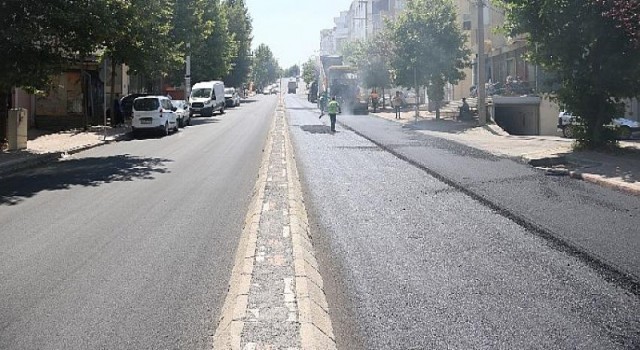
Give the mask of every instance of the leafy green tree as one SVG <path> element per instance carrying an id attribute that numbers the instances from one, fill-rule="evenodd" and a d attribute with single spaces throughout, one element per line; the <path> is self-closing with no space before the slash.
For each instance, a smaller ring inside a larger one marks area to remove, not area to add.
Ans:
<path id="1" fill-rule="evenodd" d="M 209 0 L 176 0 L 173 6 L 172 23 L 172 27 L 170 33 L 170 39 L 173 45 L 173 50 L 177 54 L 174 58 L 174 63 L 168 77 L 169 82 L 178 85 L 182 83 L 185 75 L 185 64 L 186 56 L 192 54 L 192 47 L 199 47 L 198 44 L 206 39 L 211 35 L 213 28 L 213 23 L 211 19 L 205 18 L 205 14 Z"/>
<path id="2" fill-rule="evenodd" d="M 343 58 L 343 62 L 347 65 L 358 67 L 362 66 L 366 59 L 367 49 L 367 45 L 366 41 L 361 40 L 347 41 L 340 49 L 340 54 Z"/>
<path id="3" fill-rule="evenodd" d="M 233 57 L 237 51 L 236 44 L 228 30 L 228 19 L 219 0 L 207 0 L 207 4 L 203 18 L 212 26 L 211 32 L 203 41 L 196 43 L 192 43 L 192 66 L 191 68 L 192 82 L 215 80 L 223 80 L 231 70 Z"/>
<path id="4" fill-rule="evenodd" d="M 257 87 L 263 87 L 273 82 L 281 75 L 282 71 L 270 48 L 265 44 L 261 44 L 254 50 L 253 68 L 254 82 Z"/>
<path id="5" fill-rule="evenodd" d="M 317 80 L 319 76 L 319 70 L 316 62 L 317 58 L 315 57 L 310 57 L 307 61 L 303 63 L 302 68 L 302 78 L 304 82 L 308 85 Z"/>
<path id="6" fill-rule="evenodd" d="M 617 105 L 621 98 L 637 96 L 640 92 L 640 47 L 634 42 L 616 17 L 607 14 L 616 13 L 615 1 L 598 2 L 594 1 L 543 0 L 537 1 L 508 0 L 500 0 L 506 10 L 508 22 L 506 28 L 511 35 L 526 34 L 531 46 L 537 48 L 530 53 L 531 59 L 545 70 L 552 73 L 554 85 L 550 92 L 554 94 L 560 103 L 580 117 L 582 126 L 577 133 L 578 145 L 589 148 L 599 148 L 615 146 L 617 142 L 611 129 L 605 127 L 616 113 Z"/>
<path id="7" fill-rule="evenodd" d="M 372 40 L 368 41 L 365 47 L 365 59 L 361 64 L 359 71 L 364 84 L 369 88 L 381 88 L 384 96 L 384 89 L 390 87 L 391 83 L 391 59 L 393 56 L 393 48 L 391 42 L 388 37 L 388 33 L 384 32 L 375 36 Z M 383 106 L 385 102 L 383 99 Z"/>
<path id="8" fill-rule="evenodd" d="M 4 129 L 4 122 L 8 112 L 7 107 L 10 102 L 11 88 L 20 87 L 31 89 L 46 89 L 53 75 L 61 72 L 67 63 L 82 60 L 85 56 L 94 51 L 105 34 L 105 27 L 100 25 L 101 18 L 108 18 L 109 13 L 106 1 L 91 1 L 53 0 L 49 1 L 29 0 L 19 1 L 0 1 L 0 52 L 0 124 L 0 130 Z"/>
<path id="9" fill-rule="evenodd" d="M 252 21 L 244 0 L 226 0 L 225 4 L 228 20 L 228 30 L 234 44 L 234 51 L 232 52 L 231 69 L 225 78 L 225 84 L 231 86 L 239 87 L 246 82 L 250 72 L 252 63 L 251 56 L 252 28 Z"/>
<path id="10" fill-rule="evenodd" d="M 283 75 L 289 77 L 298 77 L 296 76 L 300 75 L 300 67 L 296 64 L 294 64 L 294 65 L 284 70 L 284 71 Z"/>
<path id="11" fill-rule="evenodd" d="M 470 53 L 464 46 L 466 39 L 459 26 L 456 19 L 456 10 L 451 0 L 408 0 L 406 9 L 399 17 L 397 21 L 387 23 L 390 40 L 395 44 L 393 49 L 395 53 L 391 60 L 391 66 L 395 72 L 397 84 L 404 86 L 414 86 L 417 94 L 420 86 L 428 86 L 431 92 L 430 99 L 436 103 L 436 117 L 439 118 L 439 105 L 442 100 L 444 85 L 448 83 L 455 84 L 464 77 L 463 68 L 469 65 L 469 57 Z"/>

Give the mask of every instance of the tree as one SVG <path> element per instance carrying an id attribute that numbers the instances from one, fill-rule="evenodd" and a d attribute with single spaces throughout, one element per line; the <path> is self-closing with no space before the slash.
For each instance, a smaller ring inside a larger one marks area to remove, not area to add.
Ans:
<path id="1" fill-rule="evenodd" d="M 296 64 L 294 64 L 294 65 L 284 70 L 284 74 L 282 75 L 289 77 L 298 77 L 296 76 L 300 75 L 300 67 Z"/>
<path id="2" fill-rule="evenodd" d="M 615 5 L 618 1 L 577 1 L 555 0 L 525 1 L 521 0 L 501 0 L 506 10 L 508 22 L 505 28 L 511 35 L 526 34 L 531 47 L 536 47 L 530 54 L 531 60 L 553 75 L 554 87 L 549 91 L 555 95 L 559 103 L 580 117 L 582 127 L 577 130 L 578 145 L 589 148 L 599 148 L 616 146 L 615 135 L 605 125 L 609 124 L 616 111 L 618 102 L 623 98 L 637 96 L 640 92 L 640 47 L 630 37 L 624 26 L 620 25 L 619 18 L 610 14 L 616 13 Z"/>
<path id="3" fill-rule="evenodd" d="M 211 27 L 211 31 L 202 42 L 192 43 L 192 68 L 191 73 L 193 82 L 213 80 L 223 80 L 231 70 L 233 57 L 237 51 L 236 43 L 232 40 L 232 36 L 228 30 L 228 19 L 225 11 L 222 10 L 222 6 L 219 0 L 207 0 L 205 10 L 203 17 L 206 22 L 210 23 Z"/>
<path id="4" fill-rule="evenodd" d="M 310 57 L 302 66 L 302 77 L 304 82 L 308 85 L 317 79 L 319 75 L 319 70 L 316 63 L 317 57 Z"/>
<path id="5" fill-rule="evenodd" d="M 2 138 L 12 87 L 21 87 L 30 90 L 47 88 L 53 75 L 60 73 L 68 63 L 81 61 L 96 49 L 101 40 L 106 36 L 106 26 L 102 25 L 101 18 L 111 19 L 107 1 L 86 1 L 58 0 L 45 1 L 33 0 L 24 0 L 20 1 L 0 1 L 0 39 L 0 92 L 0 136 Z"/>
<path id="6" fill-rule="evenodd" d="M 469 50 L 464 47 L 466 39 L 457 23 L 455 7 L 450 0 L 408 0 L 407 9 L 400 16 L 396 22 L 387 22 L 391 42 L 395 43 L 394 49 L 395 53 L 391 61 L 391 65 L 395 72 L 397 83 L 403 86 L 409 86 L 414 85 L 418 96 L 419 86 L 428 86 L 431 93 L 428 97 L 436 103 L 436 118 L 439 118 L 439 105 L 443 97 L 443 90 L 446 83 L 455 84 L 464 77 L 463 68 L 469 65 Z"/>
<path id="7" fill-rule="evenodd" d="M 348 65 L 359 67 L 363 64 L 366 59 L 366 42 L 361 40 L 347 41 L 340 49 L 340 54 L 343 58 L 343 62 Z"/>
<path id="8" fill-rule="evenodd" d="M 391 83 L 391 59 L 393 56 L 393 48 L 386 32 L 377 35 L 365 44 L 365 59 L 360 63 L 359 70 L 364 85 L 369 88 L 381 88 L 383 95 L 383 108 L 386 101 L 384 99 L 384 89 L 390 87 Z"/>
<path id="9" fill-rule="evenodd" d="M 225 84 L 229 86 L 241 87 L 246 81 L 250 73 L 252 60 L 250 56 L 251 52 L 252 32 L 252 21 L 245 4 L 244 0 L 226 0 L 224 6 L 226 10 L 228 19 L 228 31 L 234 44 L 234 51 L 232 52 L 231 69 L 225 78 Z"/>
<path id="10" fill-rule="evenodd" d="M 282 71 L 270 48 L 265 44 L 260 44 L 254 52 L 253 68 L 254 82 L 257 87 L 263 87 L 273 82 L 281 75 Z"/>
<path id="11" fill-rule="evenodd" d="M 624 31 L 629 38 L 636 46 L 640 46 L 640 0 L 596 0 L 596 3 L 604 7 L 605 9 L 603 15 L 614 20 L 617 24 L 616 26 Z"/>

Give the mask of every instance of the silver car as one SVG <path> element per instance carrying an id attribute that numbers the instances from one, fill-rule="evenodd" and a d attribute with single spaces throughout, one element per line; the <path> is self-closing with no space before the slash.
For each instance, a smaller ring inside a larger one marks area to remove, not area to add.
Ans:
<path id="1" fill-rule="evenodd" d="M 191 117 L 189 111 L 189 106 L 185 100 L 172 100 L 171 103 L 176 109 L 176 116 L 178 125 L 181 129 L 186 126 L 191 125 Z"/>

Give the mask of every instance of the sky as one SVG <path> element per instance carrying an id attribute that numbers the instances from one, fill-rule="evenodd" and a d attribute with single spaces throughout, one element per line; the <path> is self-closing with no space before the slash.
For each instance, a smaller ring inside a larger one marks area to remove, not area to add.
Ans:
<path id="1" fill-rule="evenodd" d="M 333 21 L 334 17 L 338 17 L 340 12 L 348 10 L 352 0 L 244 0 L 252 18 L 253 32 L 253 38 L 252 47 L 255 48 L 262 43 L 269 46 L 283 70 L 295 64 L 300 65 L 307 61 L 309 57 L 318 53 L 320 42 L 320 30 L 329 29 L 335 26 Z"/>

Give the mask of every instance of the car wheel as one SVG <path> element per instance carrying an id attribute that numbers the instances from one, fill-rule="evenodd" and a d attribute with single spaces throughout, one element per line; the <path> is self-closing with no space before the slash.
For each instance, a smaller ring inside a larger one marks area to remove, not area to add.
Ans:
<path id="1" fill-rule="evenodd" d="M 189 116 L 189 118 L 187 120 L 186 124 L 187 126 L 191 126 L 191 116 Z"/>
<path id="2" fill-rule="evenodd" d="M 565 138 L 574 138 L 574 127 L 570 125 L 567 125 L 562 128 L 562 133 Z"/>
<path id="3" fill-rule="evenodd" d="M 618 134 L 619 138 L 624 140 L 632 138 L 631 137 L 632 133 L 631 129 L 627 126 L 621 126 L 618 131 Z"/>
<path id="4" fill-rule="evenodd" d="M 179 128 L 183 128 L 184 126 L 183 117 L 181 118 L 177 118 L 177 124 L 176 131 Z"/>
<path id="5" fill-rule="evenodd" d="M 225 113 L 225 109 L 223 106 L 220 110 L 220 113 L 221 115 Z"/>

